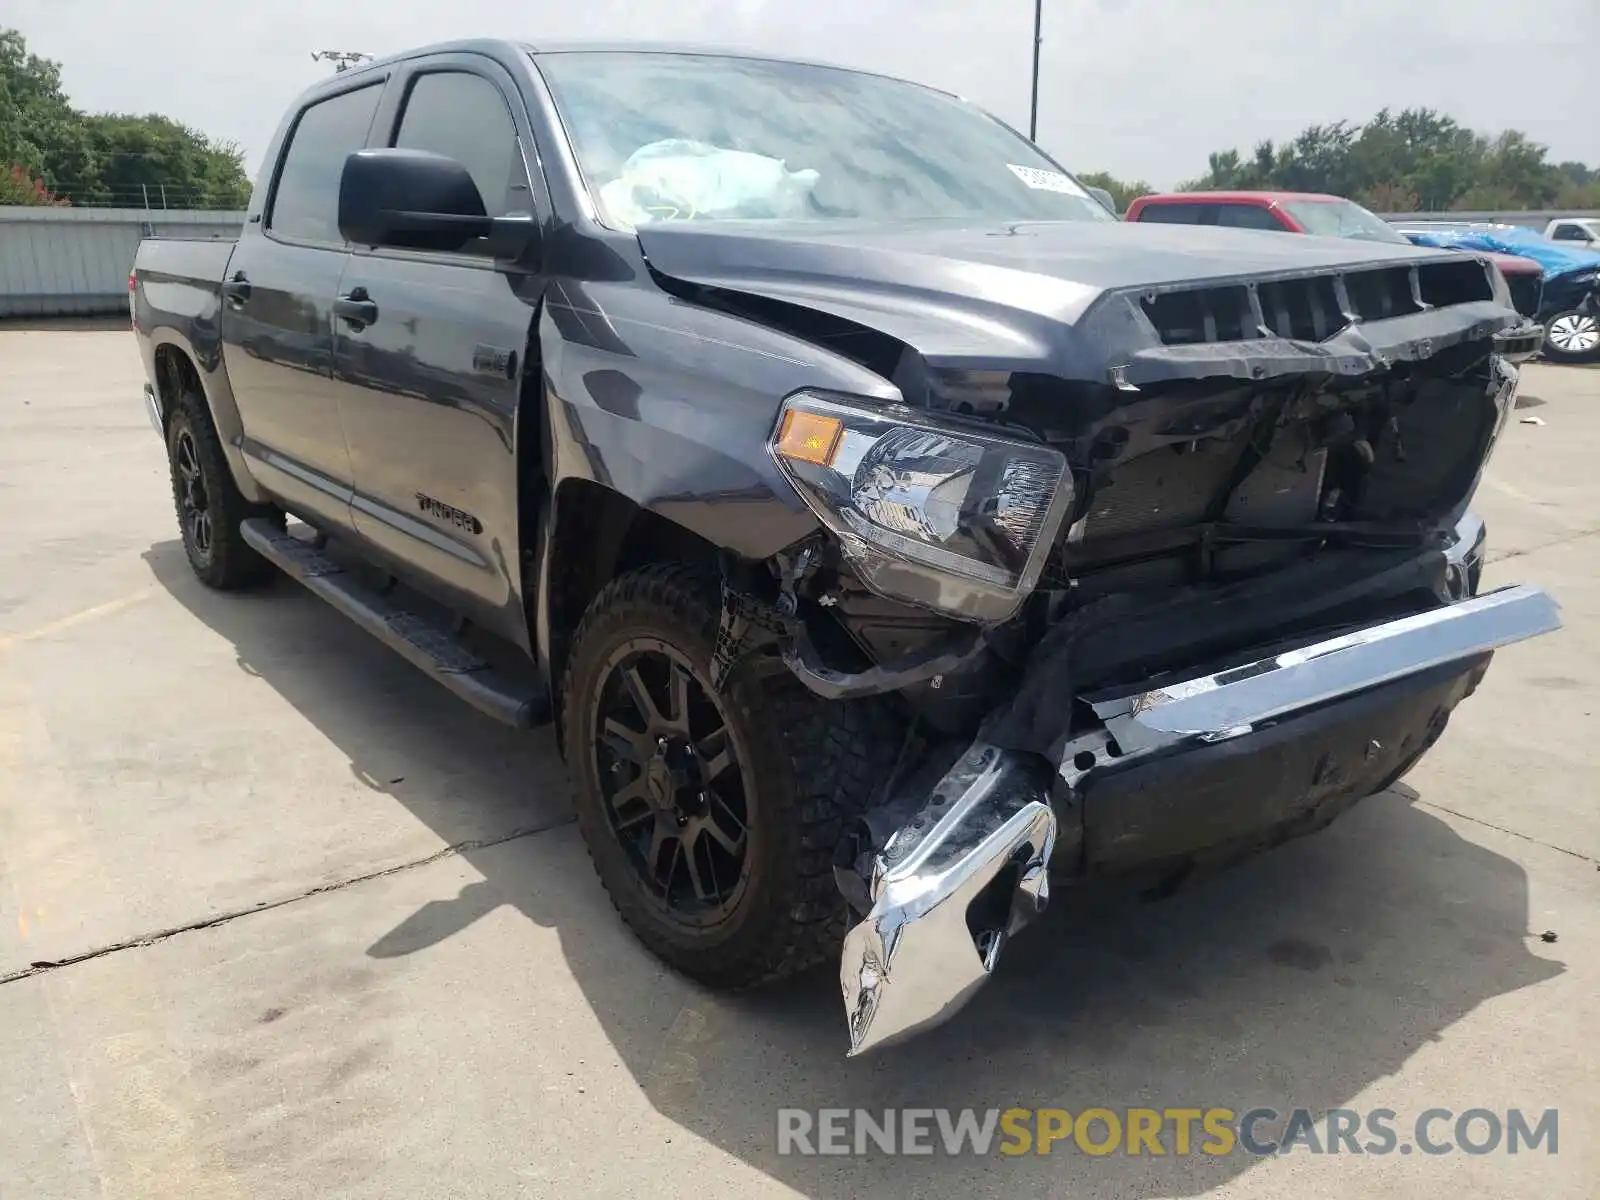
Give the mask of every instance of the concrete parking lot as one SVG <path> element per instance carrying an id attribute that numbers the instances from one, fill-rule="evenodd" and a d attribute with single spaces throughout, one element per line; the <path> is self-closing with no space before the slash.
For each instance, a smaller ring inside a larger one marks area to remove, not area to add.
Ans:
<path id="1" fill-rule="evenodd" d="M 1423 767 L 1328 830 L 1157 905 L 1106 897 L 1058 905 L 965 1013 L 927 1038 L 876 1057 L 847 1062 L 836 981 L 825 972 L 777 996 L 715 997 L 666 972 L 631 941 L 600 890 L 570 820 L 565 779 L 548 733 L 516 735 L 483 720 L 289 582 L 247 597 L 210 594 L 190 576 L 176 533 L 162 447 L 145 421 L 134 341 L 126 329 L 0 329 L 0 1198 L 94 1197 L 503 1197 L 517 1195 L 1096 1196 L 1595 1197 L 1599 1172 L 1600 917 L 1600 725 L 1600 370 L 1536 366 L 1478 499 L 1493 543 L 1488 582 L 1537 581 L 1563 602 L 1564 631 L 1505 651 Z M 1049 1156 L 827 1158 L 777 1154 L 779 1107 L 1249 1107 L 1395 1109 L 1402 1130 L 1427 1108 L 1559 1111 L 1558 1153 L 1088 1156 L 1063 1143 Z"/>

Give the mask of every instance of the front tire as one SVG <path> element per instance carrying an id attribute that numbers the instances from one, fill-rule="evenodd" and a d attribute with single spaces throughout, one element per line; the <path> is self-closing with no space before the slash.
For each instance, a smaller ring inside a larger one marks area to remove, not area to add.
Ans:
<path id="1" fill-rule="evenodd" d="M 259 585 L 272 577 L 275 569 L 244 540 L 239 526 L 247 518 L 265 516 L 281 521 L 283 515 L 270 506 L 249 504 L 237 489 L 204 398 L 188 391 L 179 397 L 167 425 L 167 444 L 175 510 L 186 555 L 196 576 L 209 587 L 227 591 Z"/>
<path id="2" fill-rule="evenodd" d="M 1600 359 L 1600 314 L 1575 310 L 1555 314 L 1547 323 L 1543 355 L 1556 363 L 1582 363 Z"/>
<path id="3" fill-rule="evenodd" d="M 606 586 L 591 606 L 575 638 L 563 685 L 564 746 L 576 787 L 576 819 L 600 879 L 624 921 L 646 947 L 669 965 L 712 988 L 738 989 L 786 978 L 837 953 L 848 912 L 832 876 L 833 852 L 848 819 L 860 813 L 891 769 L 899 744 L 892 712 L 880 702 L 825 702 L 804 689 L 786 670 L 773 671 L 747 659 L 720 693 L 710 685 L 720 613 L 720 592 L 714 575 L 684 564 L 662 564 L 630 572 Z"/>

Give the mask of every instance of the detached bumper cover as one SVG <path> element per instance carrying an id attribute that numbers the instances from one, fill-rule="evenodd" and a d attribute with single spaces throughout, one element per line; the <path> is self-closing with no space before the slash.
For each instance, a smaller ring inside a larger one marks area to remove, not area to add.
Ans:
<path id="1" fill-rule="evenodd" d="M 1273 828 L 1328 815 L 1389 783 L 1430 745 L 1449 710 L 1473 689 L 1493 649 L 1559 629 L 1559 611 L 1551 596 L 1521 584 L 1221 670 L 1118 696 L 1086 697 L 1104 726 L 1066 743 L 1055 779 L 1043 778 L 1034 759 L 975 744 L 942 780 L 916 816 L 887 840 L 868 881 L 869 912 L 846 936 L 840 969 L 852 1055 L 898 1041 L 949 1018 L 986 982 L 1009 938 L 1041 912 L 1048 899 L 1048 865 L 1061 838 L 1086 866 L 1091 858 L 1120 868 L 1229 841 L 1270 839 Z M 1481 558 L 1481 524 L 1461 529 L 1449 557 L 1466 572 Z M 1068 798 L 1062 813 L 1052 808 L 1051 796 Z"/>

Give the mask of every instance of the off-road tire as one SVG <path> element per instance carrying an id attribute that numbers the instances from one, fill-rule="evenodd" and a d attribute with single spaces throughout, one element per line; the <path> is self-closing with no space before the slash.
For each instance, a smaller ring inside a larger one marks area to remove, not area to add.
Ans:
<path id="1" fill-rule="evenodd" d="M 564 748 L 575 787 L 576 820 L 598 875 L 623 920 L 650 952 L 680 972 L 714 989 L 735 990 L 775 982 L 829 959 L 840 948 L 848 911 L 833 877 L 833 855 L 846 823 L 864 809 L 889 775 L 901 745 L 900 718 L 883 700 L 827 702 L 806 690 L 785 669 L 743 664 L 714 699 L 746 748 L 746 779 L 757 795 L 750 833 L 752 863 L 746 887 L 731 915 L 713 930 L 686 930 L 649 902 L 609 819 L 594 746 L 596 702 L 608 659 L 633 638 L 663 640 L 709 674 L 720 618 L 720 590 L 714 574 L 686 564 L 661 564 L 636 570 L 608 583 L 590 606 L 574 639 L 563 682 Z"/>
<path id="2" fill-rule="evenodd" d="M 166 424 L 166 439 L 174 506 L 185 553 L 196 576 L 210 588 L 227 591 L 259 586 L 274 577 L 274 567 L 244 540 L 239 525 L 248 518 L 265 517 L 281 524 L 284 516 L 275 506 L 249 503 L 238 490 L 204 397 L 189 390 L 180 395 Z M 180 446 L 191 452 L 199 474 L 209 515 L 209 545 L 199 546 L 185 509 L 185 487 L 180 472 Z"/>

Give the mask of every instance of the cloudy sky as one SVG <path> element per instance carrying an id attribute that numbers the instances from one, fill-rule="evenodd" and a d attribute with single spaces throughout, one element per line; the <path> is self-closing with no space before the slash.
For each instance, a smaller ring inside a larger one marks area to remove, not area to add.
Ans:
<path id="1" fill-rule="evenodd" d="M 1482 131 L 1520 128 L 1550 147 L 1553 157 L 1600 165 L 1600 7 L 1595 0 L 1548 0 L 1520 16 L 1503 0 L 1046 0 L 1039 141 L 1076 171 L 1103 170 L 1165 186 L 1202 173 L 1209 150 L 1291 137 L 1306 124 L 1367 117 L 1379 107 L 1433 106 Z M 927 82 L 965 95 L 1020 128 L 1026 129 L 1033 5 L 1029 0 L 388 0 L 0 0 L 0 24 L 21 28 L 35 53 L 60 61 L 72 100 L 88 110 L 159 111 L 242 145 L 253 170 L 287 101 L 331 68 L 308 57 L 323 47 L 385 53 L 444 38 L 488 35 L 526 39 L 623 38 L 707 41 L 861 65 Z"/>

